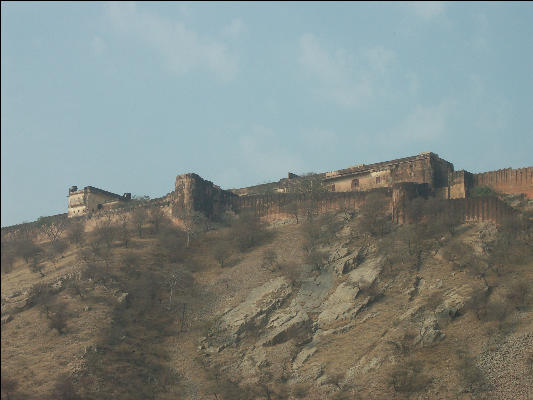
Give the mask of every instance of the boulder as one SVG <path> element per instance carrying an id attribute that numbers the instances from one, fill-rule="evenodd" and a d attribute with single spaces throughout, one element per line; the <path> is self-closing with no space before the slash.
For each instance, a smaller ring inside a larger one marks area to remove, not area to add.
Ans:
<path id="1" fill-rule="evenodd" d="M 270 319 L 264 330 L 266 332 L 265 337 L 260 340 L 258 344 L 265 346 L 272 346 L 286 341 L 298 335 L 310 335 L 311 322 L 307 313 L 301 308 L 289 307 L 283 310 L 278 310 Z"/>
<path id="2" fill-rule="evenodd" d="M 279 308 L 292 291 L 292 286 L 286 278 L 280 277 L 268 282 L 257 288 L 253 289 L 245 301 L 235 307 L 230 309 L 223 314 L 221 318 L 221 329 L 225 331 L 233 340 L 237 340 L 238 336 L 249 326 L 255 325 L 260 326 L 267 322 L 270 314 L 275 310 Z"/>
<path id="3" fill-rule="evenodd" d="M 13 320 L 13 316 L 8 314 L 1 317 L 1 324 L 2 326 L 8 323 Z"/>
<path id="4" fill-rule="evenodd" d="M 440 331 L 440 328 L 436 318 L 433 314 L 424 320 L 424 321 L 418 337 L 415 341 L 415 344 L 420 344 L 423 346 L 429 345 L 444 339 L 445 334 Z"/>
<path id="5" fill-rule="evenodd" d="M 333 293 L 326 299 L 321 308 L 322 310 L 318 317 L 318 322 L 319 326 L 323 326 L 336 320 L 343 319 L 351 319 L 364 304 L 360 301 L 355 301 L 360 288 L 349 282 L 344 282 L 337 286 L 337 287 Z"/>
<path id="6" fill-rule="evenodd" d="M 302 367 L 305 362 L 315 353 L 317 349 L 313 346 L 314 347 L 306 347 L 301 350 L 296 357 L 293 363 L 292 367 L 296 370 Z"/>
<path id="7" fill-rule="evenodd" d="M 117 301 L 118 303 L 122 303 L 126 301 L 128 296 L 128 293 L 121 293 L 121 294 L 117 296 Z"/>
<path id="8" fill-rule="evenodd" d="M 452 293 L 447 296 L 444 300 L 442 304 L 437 307 L 435 312 L 438 319 L 450 319 L 452 320 L 459 316 L 461 312 L 465 306 L 465 301 L 464 297 L 457 293 Z"/>

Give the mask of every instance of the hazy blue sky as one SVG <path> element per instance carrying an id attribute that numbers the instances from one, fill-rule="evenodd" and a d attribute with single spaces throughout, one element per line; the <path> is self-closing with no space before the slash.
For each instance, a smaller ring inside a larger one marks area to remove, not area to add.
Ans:
<path id="1" fill-rule="evenodd" d="M 533 3 L 433 3 L 429 4 L 329 3 L 250 3 L 142 3 L 132 4 L 90 3 L 1 3 L 1 222 L 3 226 L 67 211 L 67 187 L 92 185 L 118 193 L 147 194 L 154 198 L 172 191 L 176 174 L 193 171 L 225 188 L 241 187 L 282 178 L 289 172 L 329 171 L 361 163 L 376 162 L 432 150 L 456 166 L 473 172 L 533 165 Z"/>

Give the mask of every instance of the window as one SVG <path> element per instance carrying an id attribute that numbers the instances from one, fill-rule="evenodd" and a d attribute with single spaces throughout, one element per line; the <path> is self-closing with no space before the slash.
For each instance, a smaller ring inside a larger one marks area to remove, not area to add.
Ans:
<path id="1" fill-rule="evenodd" d="M 351 188 L 353 189 L 358 187 L 359 185 L 359 179 L 353 179 L 351 183 Z"/>
<path id="2" fill-rule="evenodd" d="M 331 191 L 334 192 L 335 192 L 335 184 L 332 184 L 331 187 Z"/>
<path id="3" fill-rule="evenodd" d="M 376 177 L 376 184 L 380 184 L 381 182 L 381 177 L 377 176 L 379 177 Z"/>

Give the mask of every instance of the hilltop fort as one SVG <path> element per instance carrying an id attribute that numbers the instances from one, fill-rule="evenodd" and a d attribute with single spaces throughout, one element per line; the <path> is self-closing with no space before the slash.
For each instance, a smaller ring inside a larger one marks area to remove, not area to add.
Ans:
<path id="1" fill-rule="evenodd" d="M 405 216 L 402 210 L 405 201 L 418 197 L 432 197 L 444 200 L 457 200 L 449 203 L 461 210 L 466 219 L 485 220 L 496 220 L 509 211 L 503 203 L 494 198 L 474 199 L 471 195 L 477 187 L 489 188 L 498 193 L 523 195 L 529 199 L 533 199 L 533 167 L 514 169 L 510 168 L 476 174 L 463 170 L 456 171 L 452 163 L 441 158 L 433 152 L 425 152 L 418 155 L 366 165 L 362 164 L 335 171 L 299 176 L 289 172 L 287 177 L 278 181 L 244 188 L 225 190 L 193 173 L 178 175 L 172 192 L 166 196 L 148 204 L 158 204 L 164 207 L 169 216 L 176 216 L 191 211 L 200 212 L 209 217 L 215 217 L 229 210 L 237 212 L 250 207 L 262 215 L 274 219 L 287 213 L 289 203 L 302 207 L 311 196 L 317 201 L 319 211 L 347 208 L 356 208 L 365 200 L 365 194 L 374 191 L 380 191 L 390 200 L 392 215 L 396 222 L 402 222 Z M 131 194 L 119 195 L 90 186 L 80 190 L 75 185 L 69 189 L 68 217 L 91 215 L 109 210 L 127 208 L 131 203 Z M 320 186 L 320 191 L 315 190 Z"/>

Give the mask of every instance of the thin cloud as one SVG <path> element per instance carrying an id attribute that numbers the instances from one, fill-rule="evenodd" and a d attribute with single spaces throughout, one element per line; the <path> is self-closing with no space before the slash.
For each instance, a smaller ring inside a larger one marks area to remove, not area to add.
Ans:
<path id="1" fill-rule="evenodd" d="M 253 171 L 255 176 L 261 177 L 264 179 L 279 179 L 286 176 L 288 171 L 302 171 L 304 168 L 304 164 L 300 156 L 291 152 L 284 146 L 282 138 L 278 137 L 273 130 L 261 125 L 254 125 L 251 130 L 250 135 L 242 136 L 239 140 L 239 148 L 245 165 Z"/>
<path id="2" fill-rule="evenodd" d="M 446 99 L 435 105 L 416 105 L 412 111 L 387 135 L 388 139 L 402 139 L 416 141 L 432 141 L 443 137 L 449 129 L 449 121 L 455 108 L 452 100 Z"/>
<path id="3" fill-rule="evenodd" d="M 230 24 L 225 27 L 222 31 L 224 35 L 234 38 L 238 37 L 239 36 L 244 32 L 246 28 L 244 23 L 242 20 L 238 19 L 233 19 Z"/>
<path id="4" fill-rule="evenodd" d="M 381 79 L 395 60 L 395 53 L 381 46 L 361 50 L 357 55 L 341 48 L 333 52 L 327 52 L 313 34 L 303 34 L 300 39 L 299 61 L 305 71 L 316 84 L 314 91 L 318 97 L 325 98 L 345 108 L 357 108 L 366 104 L 377 96 L 380 91 L 378 86 Z"/>
<path id="5" fill-rule="evenodd" d="M 224 81 L 234 79 L 238 68 L 236 56 L 232 53 L 224 42 L 202 35 L 190 29 L 181 22 L 172 20 L 147 12 L 144 7 L 138 7 L 133 3 L 123 4 L 109 3 L 106 7 L 106 15 L 109 21 L 116 30 L 126 37 L 131 38 L 152 49 L 161 56 L 168 68 L 181 76 L 193 70 L 201 69 L 209 71 Z"/>
<path id="6" fill-rule="evenodd" d="M 106 50 L 107 46 L 104 40 L 99 36 L 94 36 L 91 42 L 91 46 L 93 51 L 95 55 L 99 56 L 103 54 Z"/>
<path id="7" fill-rule="evenodd" d="M 409 4 L 410 8 L 412 9 L 415 15 L 427 21 L 431 20 L 436 17 L 443 14 L 445 9 L 444 2 L 434 1 L 421 1 L 419 2 L 414 2 Z"/>

